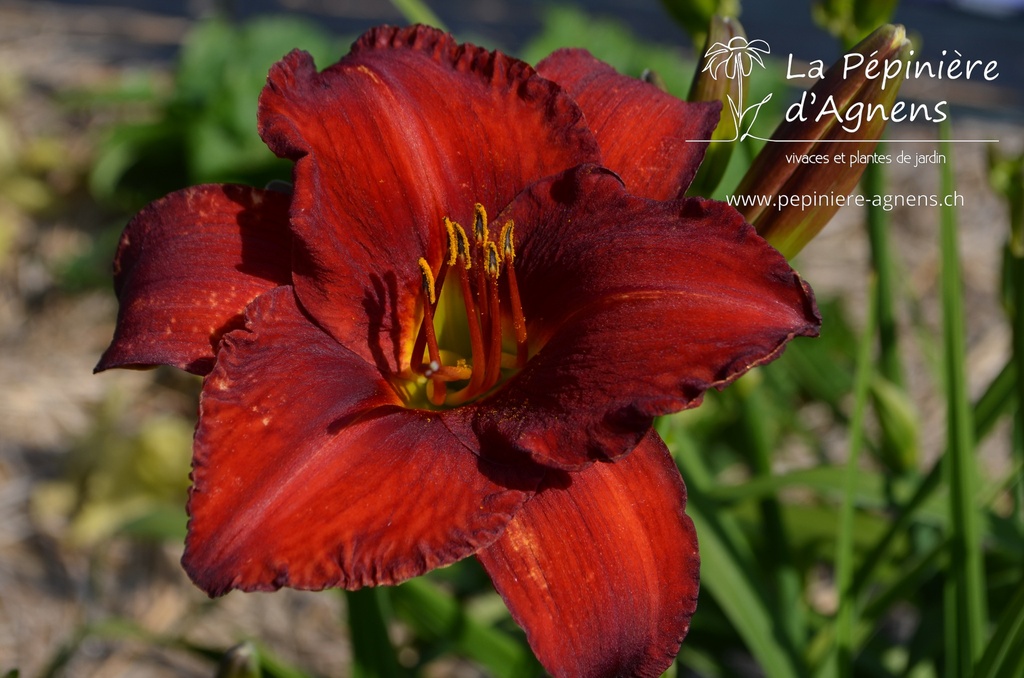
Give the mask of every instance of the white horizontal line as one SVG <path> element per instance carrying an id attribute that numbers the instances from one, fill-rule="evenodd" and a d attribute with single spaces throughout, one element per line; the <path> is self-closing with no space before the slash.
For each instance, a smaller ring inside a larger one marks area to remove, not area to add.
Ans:
<path id="1" fill-rule="evenodd" d="M 937 139 L 892 139 L 878 140 L 842 139 L 817 139 L 813 140 L 793 139 L 760 139 L 770 143 L 825 143 L 938 143 L 942 142 L 951 143 L 1000 143 L 999 139 L 949 139 L 945 140 Z M 726 143 L 732 142 L 736 140 L 684 140 L 688 143 Z"/>

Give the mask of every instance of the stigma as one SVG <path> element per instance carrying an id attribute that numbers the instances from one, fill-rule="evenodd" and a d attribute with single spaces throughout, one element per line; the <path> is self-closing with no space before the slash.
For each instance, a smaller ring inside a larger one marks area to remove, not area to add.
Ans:
<path id="1" fill-rule="evenodd" d="M 513 264 L 515 257 L 514 223 L 509 219 L 501 228 L 496 239 L 492 239 L 485 207 L 476 203 L 470 232 L 448 217 L 443 218 L 444 255 L 436 271 L 424 257 L 418 260 L 420 280 L 418 325 L 409 364 L 401 376 L 405 383 L 402 389 L 408 402 L 419 400 L 417 393 L 425 393 L 426 401 L 433 408 L 454 407 L 487 395 L 513 373 L 525 366 L 529 356 L 526 325 Z"/>

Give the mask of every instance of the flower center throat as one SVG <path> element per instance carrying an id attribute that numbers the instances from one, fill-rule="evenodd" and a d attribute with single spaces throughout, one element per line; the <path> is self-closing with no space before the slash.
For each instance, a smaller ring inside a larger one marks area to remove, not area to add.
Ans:
<path id="1" fill-rule="evenodd" d="M 474 222 L 471 235 L 458 223 L 445 216 L 443 220 L 447 253 L 436 274 L 424 257 L 419 259 L 422 316 L 417 331 L 408 371 L 403 371 L 399 388 L 409 403 L 423 400 L 434 408 L 458 406 L 486 394 L 510 375 L 524 366 L 528 358 L 526 327 L 514 267 L 515 252 L 513 220 L 506 221 L 495 241 L 491 239 L 485 207 L 478 203 L 474 208 Z"/>

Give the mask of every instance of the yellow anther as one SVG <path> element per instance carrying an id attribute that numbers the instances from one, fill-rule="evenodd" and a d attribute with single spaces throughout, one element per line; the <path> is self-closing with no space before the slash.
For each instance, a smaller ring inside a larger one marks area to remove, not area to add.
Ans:
<path id="1" fill-rule="evenodd" d="M 436 303 L 436 298 L 434 280 L 434 276 L 428 263 L 422 256 L 418 261 L 421 272 L 422 283 L 423 289 L 426 293 L 430 304 Z"/>
<path id="2" fill-rule="evenodd" d="M 502 229 L 499 240 L 502 244 L 502 256 L 511 264 L 514 260 L 515 255 L 514 246 L 514 222 L 510 219 L 505 224 Z"/>
<path id="3" fill-rule="evenodd" d="M 496 279 L 499 276 L 501 259 L 496 244 L 492 242 L 487 242 L 485 246 L 486 248 L 486 271 L 489 276 Z"/>
<path id="4" fill-rule="evenodd" d="M 526 333 L 527 329 L 512 261 L 515 255 L 514 222 L 505 218 L 502 228 L 493 232 L 494 240 L 489 240 L 487 212 L 481 203 L 475 203 L 472 235 L 448 216 L 442 216 L 444 235 L 438 234 L 436 221 L 432 226 L 436 237 L 446 237 L 445 243 L 432 243 L 430 254 L 417 260 L 421 276 L 422 295 L 415 300 L 417 314 L 422 313 L 406 363 L 397 376 L 397 388 L 409 407 L 450 408 L 485 397 L 501 384 L 510 371 L 525 368 L 530 356 Z M 457 287 L 453 296 L 442 292 L 446 282 Z M 507 354 L 512 340 L 509 329 L 514 332 L 515 355 Z M 464 305 L 464 318 L 453 308 L 453 304 Z M 477 262 L 477 270 L 470 271 L 473 257 Z"/>
<path id="5" fill-rule="evenodd" d="M 477 242 L 485 244 L 488 240 L 488 223 L 486 210 L 482 204 L 476 203 L 474 206 L 474 232 Z"/>
<path id="6" fill-rule="evenodd" d="M 448 265 L 453 266 L 456 262 L 459 250 L 457 242 L 457 238 L 453 222 L 446 216 L 444 219 L 444 224 L 447 234 L 448 256 Z"/>
<path id="7" fill-rule="evenodd" d="M 452 225 L 452 229 L 455 235 L 455 240 L 457 256 L 463 258 L 464 268 L 468 271 L 472 266 L 472 260 L 467 236 L 463 228 L 456 222 L 448 221 Z"/>

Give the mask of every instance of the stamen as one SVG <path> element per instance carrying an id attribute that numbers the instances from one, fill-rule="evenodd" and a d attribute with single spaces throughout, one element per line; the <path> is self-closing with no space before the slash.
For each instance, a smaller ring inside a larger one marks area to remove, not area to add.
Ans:
<path id="1" fill-rule="evenodd" d="M 489 342 L 483 391 L 488 390 L 496 384 L 500 376 L 501 344 L 501 316 L 499 310 L 498 280 L 501 260 L 495 243 L 489 242 L 486 249 L 487 260 L 488 288 L 488 298 L 490 310 Z"/>
<path id="2" fill-rule="evenodd" d="M 513 263 L 515 257 L 514 242 L 514 222 L 510 219 L 502 229 L 500 239 L 503 249 L 503 255 L 506 262 L 507 278 L 513 328 L 516 335 L 516 344 L 517 348 L 516 365 L 520 369 L 525 366 L 528 359 L 528 349 L 525 317 L 524 316 L 515 273 Z"/>
<path id="3" fill-rule="evenodd" d="M 424 307 L 423 329 L 430 360 L 425 376 L 431 377 L 441 369 L 441 360 L 433 323 L 433 306 L 436 302 L 434 277 L 427 261 L 423 258 L 418 258 L 418 264 L 421 271 L 423 290 L 426 296 Z M 431 378 L 427 391 L 429 399 L 434 405 L 439 406 L 444 403 L 447 393 L 446 383 L 442 379 Z M 417 361 L 421 357 L 415 357 Z"/>
<path id="4" fill-rule="evenodd" d="M 493 242 L 490 238 L 486 208 L 477 202 L 474 207 L 472 236 L 468 237 L 462 226 L 446 216 L 442 219 L 447 243 L 436 275 L 425 257 L 417 260 L 421 276 L 423 315 L 414 343 L 409 367 L 403 373 L 402 382 L 410 381 L 409 390 L 400 385 L 409 400 L 425 396 L 433 407 L 453 407 L 482 396 L 497 386 L 504 370 L 522 369 L 528 360 L 526 323 L 513 264 L 516 253 L 513 221 L 508 219 Z M 457 292 L 441 295 L 446 274 L 456 273 L 466 316 L 466 328 L 460 331 L 461 322 L 449 314 L 458 311 L 447 306 L 460 296 Z M 514 355 L 503 353 L 503 320 L 510 317 L 517 349 Z M 443 306 L 444 327 L 439 335 L 434 323 L 439 306 Z M 450 338 L 448 333 L 467 331 L 470 356 L 466 356 L 465 336 Z M 443 352 L 438 341 L 439 337 L 446 342 L 456 341 Z M 508 280 L 507 299 L 500 287 L 503 276 Z M 449 393 L 448 382 L 461 384 L 463 388 Z M 478 257 L 477 271 L 471 271 L 474 257 Z M 507 300 L 511 308 L 507 310 L 500 307 Z M 502 275 L 503 266 L 508 274 Z"/>
<path id="5" fill-rule="evenodd" d="M 492 278 L 497 279 L 500 272 L 500 268 L 501 258 L 498 252 L 497 246 L 492 242 L 488 242 L 486 245 L 486 273 Z"/>
<path id="6" fill-rule="evenodd" d="M 507 268 L 507 274 L 506 278 L 508 286 L 513 328 L 515 332 L 517 349 L 516 364 L 519 369 L 525 366 L 528 359 L 528 347 L 526 322 L 518 289 L 517 280 L 514 269 L 510 264 Z"/>
<path id="7" fill-rule="evenodd" d="M 514 221 L 510 219 L 506 223 L 502 229 L 499 237 L 502 247 L 502 256 L 510 265 L 515 258 L 514 245 Z"/>
<path id="8" fill-rule="evenodd" d="M 456 222 L 452 222 L 446 218 L 446 224 L 451 226 L 454 234 L 456 254 L 457 257 L 462 257 L 464 261 L 464 268 L 469 271 L 472 267 L 472 258 L 470 254 L 470 248 L 467 236 L 463 228 Z M 452 266 L 456 262 L 452 259 Z"/>
<path id="9" fill-rule="evenodd" d="M 477 307 L 482 318 L 486 317 L 490 311 L 487 297 L 484 293 L 486 270 L 486 256 L 489 239 L 488 222 L 486 210 L 482 204 L 476 203 L 474 207 L 474 245 L 485 264 L 477 270 L 475 283 L 477 296 Z"/>
<path id="10" fill-rule="evenodd" d="M 425 259 L 421 257 L 417 260 L 421 271 L 422 283 L 423 288 L 426 293 L 430 305 L 436 304 L 436 297 L 433 274 L 428 264 Z"/>
<path id="11" fill-rule="evenodd" d="M 457 241 L 457 236 L 453 222 L 448 217 L 444 217 L 444 225 L 447 233 L 448 257 L 447 262 L 448 266 L 454 266 L 456 262 L 459 251 L 459 247 Z M 466 235 L 463 232 L 463 241 Z"/>
<path id="12" fill-rule="evenodd" d="M 430 296 L 431 311 L 436 311 L 437 303 L 437 291 L 442 290 L 448 269 L 455 264 L 458 252 L 457 237 L 453 223 L 445 216 L 444 223 L 447 234 L 448 256 L 442 263 L 436 279 L 431 286 L 433 291 Z M 426 344 L 425 327 L 421 324 L 415 340 L 412 356 L 417 363 L 421 360 Z M 421 275 L 423 275 L 423 265 L 421 264 Z M 463 232 L 463 242 L 466 236 Z M 429 275 L 429 265 L 426 270 Z M 419 368 L 414 366 L 414 370 Z"/>
<path id="13" fill-rule="evenodd" d="M 485 346 L 492 346 L 494 342 L 492 328 L 493 323 L 486 320 L 498 313 L 499 309 L 497 304 L 492 304 L 490 290 L 491 284 L 497 277 L 499 271 L 500 261 L 495 243 L 489 241 L 480 245 L 483 264 L 479 268 L 477 276 L 477 292 L 478 306 Z"/>
<path id="14" fill-rule="evenodd" d="M 486 243 L 488 240 L 488 230 L 487 228 L 488 222 L 486 210 L 482 204 L 476 203 L 474 206 L 474 234 L 478 243 Z"/>
<path id="15" fill-rule="evenodd" d="M 470 336 L 471 359 L 472 367 L 470 381 L 464 388 L 452 395 L 449 399 L 449 404 L 459 404 L 476 395 L 484 381 L 485 371 L 485 361 L 484 342 L 481 331 L 478 311 L 474 302 L 469 277 L 469 257 L 467 248 L 464 257 L 464 266 L 458 268 L 460 283 L 467 316 L 467 323 Z M 460 259 L 464 256 L 460 252 Z"/>

